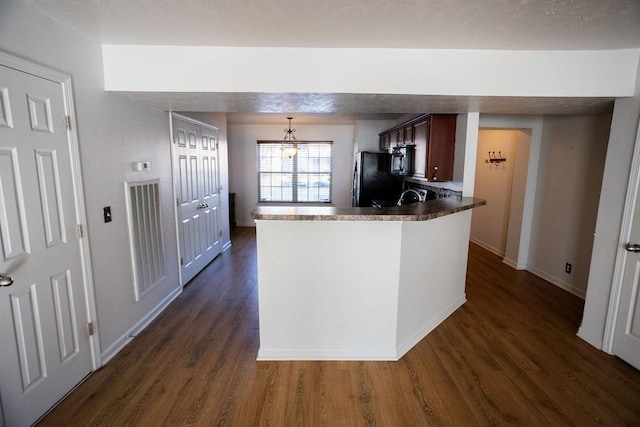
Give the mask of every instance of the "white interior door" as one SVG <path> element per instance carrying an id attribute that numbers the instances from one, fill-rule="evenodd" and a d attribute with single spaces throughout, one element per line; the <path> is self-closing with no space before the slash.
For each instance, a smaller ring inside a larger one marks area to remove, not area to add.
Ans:
<path id="1" fill-rule="evenodd" d="M 4 420 L 7 426 L 30 425 L 35 421 L 92 371 L 92 356 L 87 324 L 88 315 L 76 202 L 69 135 L 65 126 L 67 114 L 62 84 L 0 65 L 0 227 L 2 250 L 0 261 L 0 273 L 11 278 L 0 282 L 0 311 L 0 395 Z"/>
<path id="2" fill-rule="evenodd" d="M 182 286 L 189 281 L 221 252 L 219 209 L 220 199 L 219 195 L 220 189 L 219 183 L 217 129 L 199 124 L 173 115 L 172 120 L 174 151 L 175 188 L 176 194 L 181 274 Z"/>
<path id="3" fill-rule="evenodd" d="M 200 159 L 202 167 L 202 172 L 200 184 L 203 197 L 204 206 L 203 213 L 203 231 L 202 229 L 204 254 L 205 265 L 212 261 L 217 255 L 221 253 L 221 237 L 222 233 L 219 221 L 220 215 L 220 197 L 219 172 L 217 131 L 212 129 L 202 128 L 200 138 L 201 144 Z"/>
<path id="4" fill-rule="evenodd" d="M 627 250 L 619 301 L 613 338 L 613 353 L 640 370 L 640 174 L 637 170 L 640 166 L 640 146 L 637 146 L 631 171 L 635 170 L 635 182 L 631 202 L 632 206 L 630 236 L 625 246 Z M 636 145 L 640 144 L 640 129 L 638 135 Z"/>

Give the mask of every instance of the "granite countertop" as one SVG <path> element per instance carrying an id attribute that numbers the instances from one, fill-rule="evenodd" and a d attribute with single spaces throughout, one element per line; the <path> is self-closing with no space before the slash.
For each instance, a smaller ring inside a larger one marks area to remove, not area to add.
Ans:
<path id="1" fill-rule="evenodd" d="M 398 207 L 375 208 L 371 207 L 348 207 L 344 208 L 308 206 L 259 206 L 250 214 L 254 220 L 316 221 L 424 221 L 429 220 L 485 205 L 486 201 L 482 199 L 470 197 L 456 198 L 451 197 L 432 200 L 426 202 L 409 204 Z"/>

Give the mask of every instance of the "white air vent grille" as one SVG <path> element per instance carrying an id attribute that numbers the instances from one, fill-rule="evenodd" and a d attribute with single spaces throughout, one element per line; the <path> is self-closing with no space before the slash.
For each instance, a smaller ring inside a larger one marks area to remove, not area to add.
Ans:
<path id="1" fill-rule="evenodd" d="M 129 220 L 130 241 L 133 265 L 134 286 L 136 301 L 165 278 L 165 256 L 163 243 L 159 197 L 159 181 L 147 181 L 145 182 L 127 183 L 127 204 Z"/>

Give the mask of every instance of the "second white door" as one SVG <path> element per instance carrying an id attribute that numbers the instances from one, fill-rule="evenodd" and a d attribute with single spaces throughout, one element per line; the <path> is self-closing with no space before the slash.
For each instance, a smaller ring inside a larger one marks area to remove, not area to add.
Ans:
<path id="1" fill-rule="evenodd" d="M 185 285 L 189 281 L 221 252 L 220 195 L 218 147 L 218 133 L 216 128 L 195 122 L 174 114 L 172 119 L 176 200 L 178 216 L 178 226 L 181 272 L 181 284 Z"/>

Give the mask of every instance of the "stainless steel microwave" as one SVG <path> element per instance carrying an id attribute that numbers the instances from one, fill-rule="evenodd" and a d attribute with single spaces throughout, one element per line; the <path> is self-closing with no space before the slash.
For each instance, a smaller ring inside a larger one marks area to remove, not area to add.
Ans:
<path id="1" fill-rule="evenodd" d="M 411 175 L 412 171 L 413 160 L 414 150 L 415 146 L 406 146 L 402 147 L 398 146 L 393 148 L 391 155 L 391 168 L 390 173 L 394 175 Z"/>

